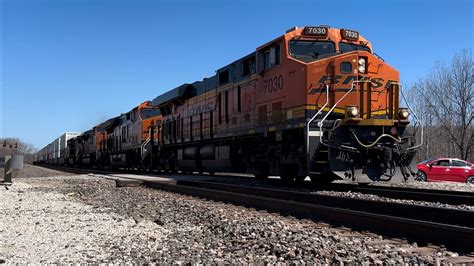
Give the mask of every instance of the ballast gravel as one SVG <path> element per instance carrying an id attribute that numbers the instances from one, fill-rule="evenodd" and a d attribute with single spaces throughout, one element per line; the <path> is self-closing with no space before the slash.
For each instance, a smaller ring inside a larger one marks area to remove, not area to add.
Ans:
<path id="1" fill-rule="evenodd" d="M 332 196 L 347 197 L 357 199 L 380 201 L 408 204 L 427 206 L 429 207 L 444 208 L 456 209 L 463 210 L 474 211 L 474 206 L 470 205 L 454 205 L 437 202 L 418 201 L 414 200 L 400 199 L 395 199 L 391 198 L 383 197 L 377 195 L 362 193 L 350 191 L 345 192 L 335 191 L 327 191 L 325 190 L 321 191 L 313 192 L 311 193 Z"/>
<path id="2" fill-rule="evenodd" d="M 439 247 L 418 247 L 415 242 L 410 244 L 400 240 L 387 239 L 375 234 L 352 231 L 346 228 L 334 228 L 326 224 L 281 215 L 142 187 L 116 187 L 114 181 L 86 175 L 16 179 L 9 189 L 0 186 L 0 237 L 0 262 L 12 263 L 69 263 L 73 262 L 100 263 L 272 263 L 280 262 L 301 263 L 388 263 L 392 264 L 413 263 L 441 263 L 452 260 L 461 261 L 473 261 L 472 257 L 466 257 Z"/>
<path id="3" fill-rule="evenodd" d="M 396 183 L 380 182 L 371 184 L 371 186 L 392 187 L 410 188 L 414 188 L 434 190 L 446 190 L 455 191 L 474 192 L 474 184 L 458 182 L 449 182 L 445 181 L 439 182 L 426 182 L 414 181 L 416 182 Z M 334 183 L 350 183 L 349 181 L 343 180 L 339 180 Z"/>

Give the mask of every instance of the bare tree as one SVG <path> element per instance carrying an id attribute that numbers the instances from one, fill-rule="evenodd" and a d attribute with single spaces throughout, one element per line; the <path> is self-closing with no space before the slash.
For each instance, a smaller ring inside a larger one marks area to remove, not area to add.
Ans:
<path id="1" fill-rule="evenodd" d="M 472 59 L 472 54 L 470 49 L 466 49 L 455 55 L 449 65 L 437 62 L 431 74 L 426 78 L 415 83 L 411 89 L 411 101 L 418 113 L 421 121 L 425 127 L 425 144 L 420 155 L 425 158 L 432 155 L 459 157 L 465 160 L 472 160 L 474 147 L 474 77 L 473 78 L 474 63 Z"/>

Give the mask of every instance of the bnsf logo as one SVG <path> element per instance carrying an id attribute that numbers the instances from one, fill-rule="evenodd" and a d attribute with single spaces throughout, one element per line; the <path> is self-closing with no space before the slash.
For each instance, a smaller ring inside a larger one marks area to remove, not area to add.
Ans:
<path id="1" fill-rule="evenodd" d="M 353 81 L 357 81 L 357 76 L 347 76 L 333 75 L 335 76 L 329 75 L 325 75 L 320 78 L 318 82 L 321 85 L 317 88 L 313 88 L 309 90 L 309 94 L 312 94 L 320 92 L 324 89 L 325 85 L 331 84 L 336 85 L 351 85 Z M 360 80 L 365 81 L 370 81 L 372 89 L 375 89 L 383 87 L 384 88 L 388 88 L 391 83 L 398 82 L 394 80 L 390 80 L 386 81 L 382 78 L 378 78 L 364 77 Z"/>

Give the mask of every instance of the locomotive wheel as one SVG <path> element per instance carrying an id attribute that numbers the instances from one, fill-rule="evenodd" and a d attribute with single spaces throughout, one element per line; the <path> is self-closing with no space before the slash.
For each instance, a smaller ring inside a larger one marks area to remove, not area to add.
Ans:
<path id="1" fill-rule="evenodd" d="M 261 180 L 268 179 L 269 173 L 268 169 L 264 168 L 260 168 L 256 170 L 255 176 L 256 178 Z"/>
<path id="2" fill-rule="evenodd" d="M 269 174 L 268 173 L 267 171 L 257 171 L 255 174 L 256 179 L 265 180 L 263 179 L 268 179 Z"/>
<path id="3" fill-rule="evenodd" d="M 281 180 L 283 180 L 285 182 L 293 182 L 295 178 L 293 175 L 282 175 L 280 176 Z"/>
<path id="4" fill-rule="evenodd" d="M 293 182 L 298 176 L 298 165 L 288 164 L 281 164 L 280 169 L 280 177 L 283 181 L 288 182 Z"/>
<path id="5" fill-rule="evenodd" d="M 334 179 L 329 176 L 329 174 L 312 174 L 311 173 L 310 178 L 312 182 L 313 183 L 318 185 L 322 185 L 327 184 L 333 181 Z"/>
<path id="6" fill-rule="evenodd" d="M 303 182 L 306 178 L 306 176 L 302 176 L 298 175 L 295 177 L 296 182 Z"/>
<path id="7" fill-rule="evenodd" d="M 269 165 L 265 162 L 259 162 L 255 163 L 255 177 L 260 180 L 267 179 L 269 175 Z"/>

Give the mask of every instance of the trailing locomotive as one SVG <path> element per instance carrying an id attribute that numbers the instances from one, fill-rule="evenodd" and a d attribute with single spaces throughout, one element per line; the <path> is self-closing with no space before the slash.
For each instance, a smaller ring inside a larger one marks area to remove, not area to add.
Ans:
<path id="1" fill-rule="evenodd" d="M 151 118 L 139 120 L 140 124 L 135 131 L 133 118 L 140 108 L 107 121 L 93 129 L 95 139 L 105 144 L 96 145 L 94 165 L 108 167 L 112 166 L 153 168 L 173 172 L 232 172 L 251 173 L 262 179 L 274 174 L 285 180 L 302 180 L 307 176 L 318 182 L 326 182 L 336 179 L 345 179 L 357 182 L 390 181 L 411 181 L 415 175 L 410 165 L 418 146 L 413 135 L 408 133 L 409 109 L 399 107 L 401 90 L 398 71 L 386 63 L 373 52 L 371 44 L 356 31 L 318 26 L 291 29 L 281 36 L 257 48 L 256 51 L 217 70 L 215 75 L 193 83 L 184 84 L 161 95 L 145 105 L 148 110 L 153 110 Z M 140 133 L 130 140 L 130 132 Z"/>

